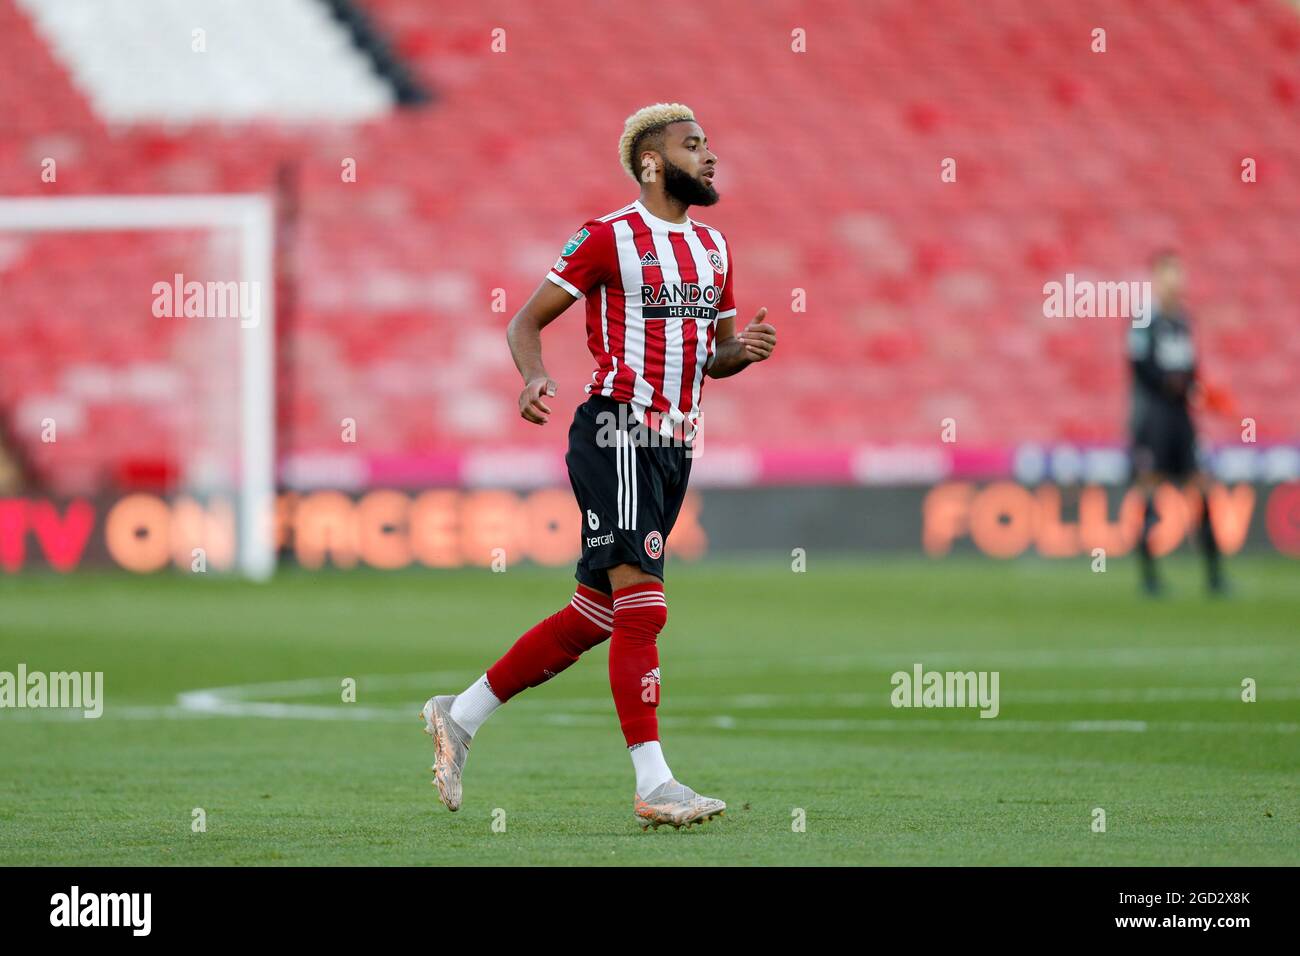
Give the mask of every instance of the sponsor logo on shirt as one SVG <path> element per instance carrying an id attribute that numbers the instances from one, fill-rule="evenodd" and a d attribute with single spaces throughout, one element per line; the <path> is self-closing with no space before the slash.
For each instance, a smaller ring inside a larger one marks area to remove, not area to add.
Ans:
<path id="1" fill-rule="evenodd" d="M 643 305 L 642 315 L 645 319 L 692 318 L 712 320 L 716 317 L 717 305 L 721 296 L 721 290 L 714 284 L 680 283 L 676 284 L 643 284 L 641 290 Z"/>

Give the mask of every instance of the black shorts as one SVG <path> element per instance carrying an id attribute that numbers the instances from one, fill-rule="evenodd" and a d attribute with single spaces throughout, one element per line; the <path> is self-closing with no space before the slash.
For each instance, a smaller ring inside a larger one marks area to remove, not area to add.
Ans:
<path id="1" fill-rule="evenodd" d="M 1171 478 L 1186 479 L 1198 469 L 1197 450 L 1194 427 L 1189 414 L 1185 410 L 1175 409 L 1151 408 L 1140 416 L 1133 426 L 1131 455 L 1134 475 L 1154 472 Z"/>
<path id="2" fill-rule="evenodd" d="M 662 580 L 665 544 L 680 511 L 689 478 L 691 459 L 688 449 L 679 442 L 671 442 L 636 424 L 627 405 L 602 396 L 593 396 L 577 408 L 569 433 L 569 447 L 565 458 L 573 491 L 581 512 L 581 553 L 575 576 L 580 583 L 610 594 L 608 568 L 623 564 L 633 564 Z"/>

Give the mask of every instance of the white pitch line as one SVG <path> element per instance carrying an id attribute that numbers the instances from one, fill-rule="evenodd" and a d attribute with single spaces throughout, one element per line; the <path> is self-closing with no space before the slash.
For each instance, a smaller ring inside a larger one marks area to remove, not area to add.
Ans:
<path id="1" fill-rule="evenodd" d="M 961 670 L 1015 670 L 1133 668 L 1173 665 L 1236 663 L 1246 660 L 1294 659 L 1293 649 L 1279 645 L 1240 646 L 1211 646 L 1198 647 L 1149 647 L 1048 648 L 961 650 L 949 648 L 910 652 L 905 655 L 882 649 L 849 654 L 802 657 L 796 652 L 778 662 L 766 659 L 748 660 L 703 659 L 683 662 L 673 668 L 684 674 L 723 675 L 774 673 L 816 673 L 837 672 L 854 667 L 867 667 L 887 670 L 910 669 L 914 662 L 922 662 L 928 669 Z"/>
<path id="2" fill-rule="evenodd" d="M 1212 732 L 1244 733 L 1254 731 L 1277 733 L 1295 733 L 1300 730 L 1300 723 L 1283 723 L 1166 721 L 1039 721 L 998 718 L 981 719 L 972 713 L 968 719 L 900 718 L 889 719 L 819 718 L 793 719 L 736 718 L 727 715 L 699 718 L 659 716 L 660 725 L 684 728 L 710 727 L 719 729 L 804 732 L 939 731 L 1016 732 L 1044 733 L 1063 732 L 1105 732 L 1136 733 L 1170 731 L 1199 733 Z M 606 726 L 610 719 L 586 714 L 557 713 L 539 717 L 540 722 L 562 726 Z"/>
<path id="3" fill-rule="evenodd" d="M 660 725 L 686 729 L 715 729 L 731 731 L 794 732 L 1026 732 L 1030 733 L 1087 732 L 1141 733 L 1146 732 L 1231 733 L 1263 732 L 1289 734 L 1300 732 L 1300 723 L 1117 720 L 1041 721 L 1000 718 L 980 719 L 973 712 L 968 718 L 822 718 L 786 719 L 742 718 L 721 714 L 696 717 L 660 715 Z M 156 720 L 225 718 L 252 718 L 317 721 L 352 720 L 410 723 L 411 719 L 409 707 L 357 707 L 348 703 L 330 706 L 256 703 L 232 701 L 217 705 L 201 703 L 186 707 L 173 706 L 106 708 L 105 716 L 117 720 Z M 615 727 L 613 715 L 560 712 L 539 714 L 529 719 L 552 726 Z M 4 719 L 19 721 L 45 720 L 74 722 L 84 719 L 79 710 L 45 709 L 11 711 Z"/>
<path id="4" fill-rule="evenodd" d="M 1148 703 L 1214 701 L 1240 702 L 1241 689 L 1233 686 L 1194 688 L 1095 688 L 1020 690 L 1001 689 L 1000 700 L 1002 708 L 1023 703 Z M 711 708 L 722 707 L 729 709 L 767 709 L 775 707 L 869 707 L 890 710 L 890 689 L 885 689 L 875 694 L 857 693 L 747 694 L 722 697 L 696 698 L 683 704 L 689 710 L 695 704 Z M 558 703 L 569 709 L 605 711 L 612 708 L 612 698 L 607 697 L 565 698 Z M 1262 700 L 1300 700 L 1300 687 L 1269 687 L 1266 692 L 1260 691 Z M 553 701 L 520 699 L 514 706 L 535 709 L 556 706 Z"/>
<path id="5" fill-rule="evenodd" d="M 1296 733 L 1300 724 L 1236 721 L 1065 720 L 1052 721 L 1005 718 L 940 718 L 917 716 L 882 717 L 790 718 L 739 717 L 715 711 L 808 706 L 885 706 L 888 693 L 875 694 L 746 694 L 698 700 L 713 712 L 699 715 L 663 715 L 658 719 L 666 726 L 736 730 L 828 732 L 929 731 L 1078 732 L 1241 732 Z M 364 706 L 348 703 L 290 703 L 266 698 L 315 696 L 340 692 L 343 678 L 334 676 L 207 688 L 179 693 L 175 705 L 105 707 L 104 716 L 124 720 L 162 720 L 224 717 L 286 720 L 402 722 L 412 720 L 410 705 Z M 1002 694 L 1002 707 L 1022 702 L 1160 702 L 1238 700 L 1240 691 L 1235 687 L 1166 688 L 1112 688 L 1044 689 Z M 609 726 L 612 719 L 610 697 L 562 699 L 557 701 L 520 699 L 511 710 L 528 710 L 532 719 L 558 726 Z M 411 674 L 356 676 L 358 694 L 376 690 L 420 689 L 421 694 L 436 686 L 454 686 L 471 678 L 469 670 Z M 4 709 L 0 715 L 13 720 L 84 720 L 81 710 Z M 1263 689 L 1260 696 L 1289 700 L 1300 698 L 1300 687 Z M 573 713 L 573 708 L 601 713 Z"/>
<path id="6" fill-rule="evenodd" d="M 181 699 L 188 693 L 213 695 L 225 699 L 241 700 L 309 696 L 341 690 L 342 680 L 352 675 L 310 678 L 287 681 L 255 683 L 205 689 L 180 694 Z M 445 671 L 440 672 L 387 675 L 366 675 L 355 678 L 359 691 L 363 684 L 366 689 L 395 689 L 423 687 L 472 679 L 468 671 Z"/>

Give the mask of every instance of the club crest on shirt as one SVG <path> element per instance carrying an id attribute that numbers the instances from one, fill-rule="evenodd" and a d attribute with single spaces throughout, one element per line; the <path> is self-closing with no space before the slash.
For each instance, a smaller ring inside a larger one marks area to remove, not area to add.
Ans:
<path id="1" fill-rule="evenodd" d="M 656 560 L 661 556 L 663 549 L 663 540 L 661 534 L 656 530 L 648 533 L 644 540 L 644 548 L 646 553 L 651 559 Z"/>
<path id="2" fill-rule="evenodd" d="M 569 239 L 562 251 L 562 257 L 571 256 L 590 235 L 589 230 L 582 228 Z"/>
<path id="3" fill-rule="evenodd" d="M 709 250 L 708 257 L 710 264 L 714 271 L 720 274 L 724 273 L 723 261 L 720 253 L 716 250 Z"/>

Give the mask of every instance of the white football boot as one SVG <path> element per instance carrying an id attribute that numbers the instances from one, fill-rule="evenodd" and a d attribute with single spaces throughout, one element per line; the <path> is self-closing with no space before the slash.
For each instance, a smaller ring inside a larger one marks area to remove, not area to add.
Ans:
<path id="1" fill-rule="evenodd" d="M 462 796 L 462 775 L 472 737 L 450 717 L 450 710 L 456 694 L 430 697 L 419 714 L 425 723 L 424 732 L 433 737 L 435 758 L 432 768 L 434 775 L 433 785 L 437 787 L 440 799 L 449 810 L 455 812 L 460 808 Z"/>
<path id="2" fill-rule="evenodd" d="M 634 796 L 634 812 L 643 832 L 653 825 L 657 829 L 662 823 L 678 828 L 684 825 L 688 828 L 697 823 L 702 825 L 715 816 L 722 816 L 727 805 L 723 801 L 698 794 L 675 779 L 670 779 L 643 798 L 638 794 Z"/>

